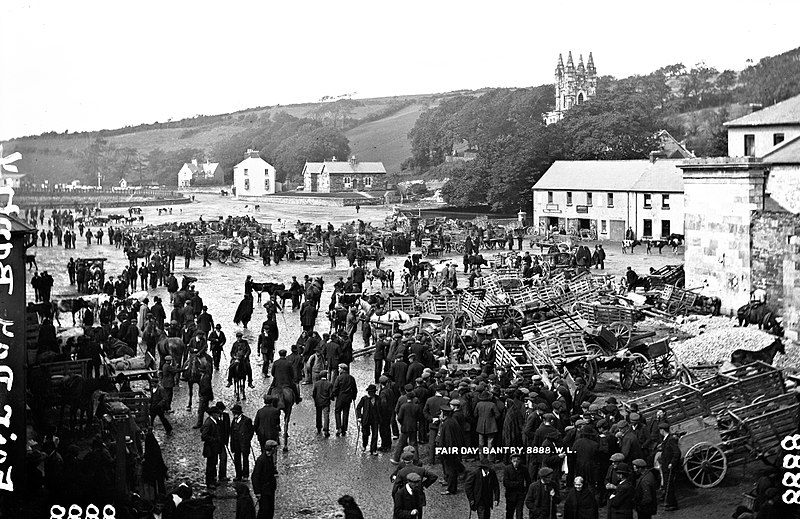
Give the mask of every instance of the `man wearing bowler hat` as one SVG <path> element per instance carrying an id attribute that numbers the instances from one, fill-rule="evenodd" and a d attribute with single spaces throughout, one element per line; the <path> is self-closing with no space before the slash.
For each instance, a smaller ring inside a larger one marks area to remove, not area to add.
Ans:
<path id="1" fill-rule="evenodd" d="M 356 407 L 356 420 L 361 422 L 362 442 L 362 450 L 366 451 L 368 442 L 370 446 L 370 454 L 374 456 L 378 455 L 377 449 L 378 445 L 378 433 L 380 421 L 380 408 L 379 401 L 377 397 L 377 387 L 373 384 L 369 384 L 366 390 L 368 395 L 363 396 Z"/>
<path id="2" fill-rule="evenodd" d="M 237 403 L 232 406 L 233 419 L 231 423 L 230 448 L 232 453 L 235 470 L 235 476 L 234 481 L 242 481 L 249 479 L 249 457 L 251 449 L 251 442 L 255 431 L 253 423 L 251 419 L 243 414 L 243 410 L 240 404 Z"/>

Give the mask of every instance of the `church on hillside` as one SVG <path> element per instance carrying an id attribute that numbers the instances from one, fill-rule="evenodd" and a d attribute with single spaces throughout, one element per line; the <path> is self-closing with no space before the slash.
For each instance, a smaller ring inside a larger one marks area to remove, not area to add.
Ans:
<path id="1" fill-rule="evenodd" d="M 579 62 L 576 68 L 573 62 L 573 58 L 570 50 L 566 66 L 563 62 L 562 55 L 559 54 L 555 75 L 555 110 L 544 114 L 545 124 L 550 125 L 563 119 L 565 112 L 574 106 L 582 103 L 596 94 L 597 80 L 597 74 L 591 51 L 586 66 L 584 66 L 582 55 L 579 56 Z"/>

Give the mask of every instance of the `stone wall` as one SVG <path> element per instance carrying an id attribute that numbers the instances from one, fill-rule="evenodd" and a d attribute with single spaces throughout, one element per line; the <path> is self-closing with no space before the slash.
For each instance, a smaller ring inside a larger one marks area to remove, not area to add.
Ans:
<path id="1" fill-rule="evenodd" d="M 795 213 L 800 212 L 800 166 L 796 165 L 771 164 L 766 187 L 767 192 L 770 193 L 771 198 L 785 208 Z"/>
<path id="2" fill-rule="evenodd" d="M 764 283 L 768 296 L 768 303 L 780 311 L 783 317 L 783 324 L 787 337 L 798 340 L 800 333 L 800 215 L 782 212 L 757 212 L 753 214 L 751 227 L 752 245 L 752 277 L 756 284 Z"/>
<path id="3" fill-rule="evenodd" d="M 686 253 L 685 258 L 686 286 L 693 287 L 707 285 L 705 294 L 721 297 L 724 312 L 733 311 L 749 300 L 752 282 L 751 271 L 751 237 L 750 233 L 753 211 L 763 210 L 764 198 L 765 166 L 759 160 L 751 158 L 714 158 L 688 161 L 681 166 L 684 171 Z"/>

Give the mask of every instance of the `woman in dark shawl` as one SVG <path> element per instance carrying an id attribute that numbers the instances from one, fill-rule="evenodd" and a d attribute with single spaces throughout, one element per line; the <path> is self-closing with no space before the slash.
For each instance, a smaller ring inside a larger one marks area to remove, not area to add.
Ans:
<path id="1" fill-rule="evenodd" d="M 152 501 L 156 494 L 166 494 L 165 481 L 167 474 L 167 467 L 164 461 L 160 447 L 152 431 L 147 433 L 145 440 L 145 448 L 144 459 L 142 465 L 142 478 L 145 484 L 146 490 L 143 497 Z"/>
<path id="2" fill-rule="evenodd" d="M 246 294 L 240 303 L 234 317 L 234 323 L 238 325 L 241 324 L 246 328 L 251 319 L 253 311 L 253 298 L 252 294 Z"/>
<path id="3" fill-rule="evenodd" d="M 522 433 L 525 422 L 524 406 L 521 400 L 521 392 L 518 390 L 513 390 L 512 398 L 506 399 L 506 411 L 502 429 L 502 445 L 512 447 L 523 447 L 523 437 Z"/>
<path id="4" fill-rule="evenodd" d="M 574 486 L 568 492 L 564 502 L 563 519 L 598 519 L 599 515 L 597 502 L 592 492 L 584 482 L 583 478 L 577 476 L 574 480 Z"/>

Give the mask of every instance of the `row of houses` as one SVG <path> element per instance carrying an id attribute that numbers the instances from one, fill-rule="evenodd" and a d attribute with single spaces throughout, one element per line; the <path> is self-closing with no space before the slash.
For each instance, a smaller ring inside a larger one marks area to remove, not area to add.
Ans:
<path id="1" fill-rule="evenodd" d="M 637 238 L 659 238 L 684 233 L 685 199 L 682 163 L 695 157 L 667 133 L 660 132 L 661 151 L 652 153 L 649 160 L 589 161 L 556 161 L 533 187 L 533 221 L 541 231 L 554 228 L 593 230 L 599 239 L 621 240 L 630 228 Z M 770 172 L 765 186 L 771 206 L 800 209 L 800 95 L 777 104 L 725 123 L 728 133 L 728 151 L 730 157 L 757 157 L 767 165 Z"/>

